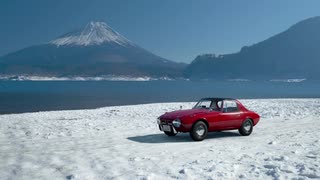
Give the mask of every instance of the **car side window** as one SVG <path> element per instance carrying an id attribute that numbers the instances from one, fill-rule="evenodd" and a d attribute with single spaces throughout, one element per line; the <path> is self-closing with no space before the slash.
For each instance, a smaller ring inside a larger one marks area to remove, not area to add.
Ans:
<path id="1" fill-rule="evenodd" d="M 201 103 L 197 106 L 204 108 L 210 108 L 211 102 L 212 101 L 207 100 L 205 101 L 199 102 Z"/>
<path id="2" fill-rule="evenodd" d="M 236 112 L 240 111 L 238 109 L 237 103 L 235 101 L 227 100 L 228 101 L 224 101 L 223 106 L 223 112 Z"/>

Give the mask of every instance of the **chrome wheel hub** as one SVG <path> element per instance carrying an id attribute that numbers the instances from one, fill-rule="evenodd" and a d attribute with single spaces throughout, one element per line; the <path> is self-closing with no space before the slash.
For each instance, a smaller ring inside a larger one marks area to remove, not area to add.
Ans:
<path id="1" fill-rule="evenodd" d="M 205 127 L 204 129 L 203 125 L 199 125 L 201 126 L 198 126 L 196 130 L 196 134 L 199 136 L 203 136 L 205 132 Z"/>
<path id="2" fill-rule="evenodd" d="M 246 122 L 244 125 L 244 129 L 248 132 L 249 130 L 250 132 L 251 126 L 250 122 Z"/>

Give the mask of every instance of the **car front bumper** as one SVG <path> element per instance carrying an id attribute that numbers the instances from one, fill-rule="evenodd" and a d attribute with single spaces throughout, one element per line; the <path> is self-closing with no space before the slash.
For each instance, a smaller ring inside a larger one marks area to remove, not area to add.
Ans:
<path id="1" fill-rule="evenodd" d="M 160 124 L 159 127 L 160 131 L 165 131 L 170 132 L 177 133 L 178 132 L 174 126 L 172 125 Z M 165 130 L 164 126 L 168 126 L 170 129 L 170 131 L 169 130 Z"/>
<path id="2" fill-rule="evenodd" d="M 167 125 L 170 126 L 172 131 L 170 132 L 189 132 L 190 130 L 190 129 L 189 125 L 182 123 L 181 123 L 180 127 L 175 127 L 172 122 L 174 120 L 167 120 L 161 119 L 159 123 L 158 123 L 160 131 L 164 131 L 163 125 Z"/>

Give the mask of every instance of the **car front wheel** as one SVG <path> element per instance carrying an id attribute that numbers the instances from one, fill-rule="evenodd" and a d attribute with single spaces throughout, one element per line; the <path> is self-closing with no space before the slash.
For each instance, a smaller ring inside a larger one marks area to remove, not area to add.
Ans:
<path id="1" fill-rule="evenodd" d="M 202 121 L 199 121 L 197 122 L 193 125 L 191 130 L 190 133 L 191 138 L 195 141 L 201 141 L 206 138 L 208 131 L 207 125 Z"/>
<path id="2" fill-rule="evenodd" d="M 253 124 L 251 120 L 250 119 L 246 119 L 241 126 L 239 130 L 239 133 L 243 136 L 248 136 L 252 133 L 253 129 Z"/>

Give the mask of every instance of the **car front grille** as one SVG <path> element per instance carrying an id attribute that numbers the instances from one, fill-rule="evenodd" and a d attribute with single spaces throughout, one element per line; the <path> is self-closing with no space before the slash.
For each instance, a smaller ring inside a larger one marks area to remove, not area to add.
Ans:
<path id="1" fill-rule="evenodd" d="M 161 120 L 161 125 L 171 125 L 172 123 L 172 121 L 170 120 Z"/>

